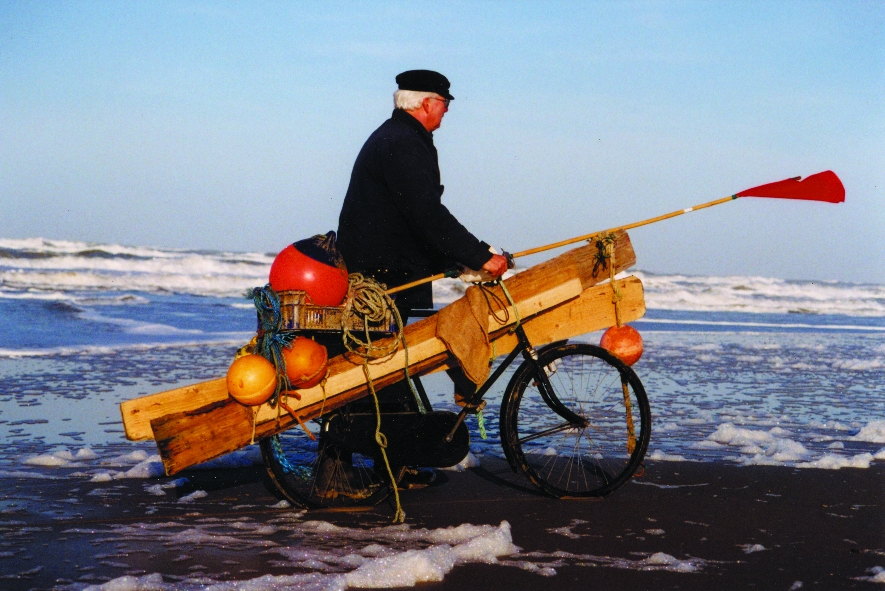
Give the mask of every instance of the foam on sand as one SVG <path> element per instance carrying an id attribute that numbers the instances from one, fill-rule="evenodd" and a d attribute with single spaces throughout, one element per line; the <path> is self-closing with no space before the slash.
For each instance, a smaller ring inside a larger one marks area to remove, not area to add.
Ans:
<path id="1" fill-rule="evenodd" d="M 319 548 L 303 546 L 281 547 L 266 543 L 267 551 L 279 554 L 288 560 L 278 565 L 319 571 L 306 575 L 264 575 L 250 580 L 234 581 L 189 580 L 169 582 L 159 572 L 139 577 L 129 576 L 120 577 L 99 585 L 86 587 L 83 591 L 235 591 L 343 590 L 350 588 L 379 588 L 410 587 L 422 582 L 439 582 L 457 565 L 472 563 L 497 564 L 500 557 L 516 555 L 521 550 L 512 543 L 510 525 L 505 521 L 498 526 L 463 524 L 458 526 L 433 530 L 394 526 L 363 530 L 335 526 L 326 522 L 308 521 L 298 527 L 306 534 L 321 535 L 328 542 Z M 179 545 L 201 544 L 242 545 L 242 539 L 211 532 L 204 528 L 195 527 L 175 533 L 165 533 L 167 541 Z M 132 529 L 118 528 L 117 535 L 122 539 L 130 539 L 129 533 L 137 535 Z M 347 543 L 339 552 L 329 547 L 337 542 Z M 154 535 L 161 534 L 154 526 Z"/>

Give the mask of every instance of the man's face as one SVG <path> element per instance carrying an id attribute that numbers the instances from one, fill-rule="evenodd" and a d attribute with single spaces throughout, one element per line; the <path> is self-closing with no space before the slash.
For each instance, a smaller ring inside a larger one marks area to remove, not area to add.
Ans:
<path id="1" fill-rule="evenodd" d="M 431 132 L 439 128 L 443 118 L 448 109 L 447 100 L 441 97 L 433 97 L 425 99 L 424 104 L 427 114 L 427 126 Z"/>

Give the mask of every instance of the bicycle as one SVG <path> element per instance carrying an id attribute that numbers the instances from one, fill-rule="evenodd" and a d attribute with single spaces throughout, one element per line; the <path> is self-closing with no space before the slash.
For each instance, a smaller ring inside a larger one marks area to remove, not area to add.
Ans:
<path id="1" fill-rule="evenodd" d="M 484 395 L 521 354 L 523 360 L 510 379 L 502 400 L 499 421 L 502 448 L 513 472 L 521 472 L 542 492 L 556 498 L 604 497 L 628 481 L 640 467 L 651 435 L 651 414 L 645 390 L 634 370 L 597 345 L 560 341 L 535 350 L 519 324 L 514 330 L 520 344 L 501 362 L 460 413 L 433 411 L 419 378 L 412 378 L 426 412 L 420 412 L 417 406 L 407 411 L 381 412 L 381 425 L 390 442 L 386 450 L 391 464 L 401 466 L 394 478 L 401 479 L 406 466 L 445 467 L 459 463 L 469 452 L 469 434 L 463 421 L 467 415 L 485 406 Z M 296 506 L 310 509 L 378 504 L 393 491 L 374 438 L 375 412 L 357 412 L 345 407 L 318 418 L 320 438 L 296 428 L 261 440 L 260 447 L 269 476 L 280 493 Z M 345 449 L 349 458 L 331 457 Z M 331 475 L 327 465 L 335 465 Z"/>

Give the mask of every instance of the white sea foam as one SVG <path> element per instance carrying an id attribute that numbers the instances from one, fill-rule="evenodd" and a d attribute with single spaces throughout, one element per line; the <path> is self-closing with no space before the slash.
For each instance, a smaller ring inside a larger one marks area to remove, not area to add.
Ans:
<path id="1" fill-rule="evenodd" d="M 863 441 L 875 443 L 885 443 L 885 420 L 873 420 L 863 427 L 861 429 L 857 434 L 846 439 L 854 441 Z"/>
<path id="2" fill-rule="evenodd" d="M 445 468 L 441 468 L 441 470 L 453 471 L 457 472 L 461 472 L 469 468 L 474 468 L 480 466 L 480 461 L 472 452 L 468 452 L 467 456 L 457 464 L 453 466 Z"/>
<path id="3" fill-rule="evenodd" d="M 83 466 L 82 461 L 88 461 L 98 458 L 97 454 L 88 448 L 81 448 L 74 453 L 67 449 L 58 450 L 25 458 L 22 463 L 29 465 L 47 467 L 66 467 Z"/>
<path id="4" fill-rule="evenodd" d="M 184 293 L 215 296 L 239 296 L 246 289 L 266 283 L 273 256 L 261 253 L 208 252 L 168 249 L 36 239 L 0 240 L 0 249 L 6 251 L 0 261 L 0 297 L 27 297 L 35 291 L 39 292 L 102 291 L 108 292 L 127 291 Z"/>
<path id="5" fill-rule="evenodd" d="M 731 423 L 725 423 L 718 426 L 715 432 L 710 435 L 707 439 L 717 444 L 737 447 L 740 453 L 747 457 L 742 458 L 742 463 L 758 465 L 776 465 L 805 459 L 809 456 L 809 452 L 801 443 L 788 439 L 779 437 L 770 431 L 761 431 L 737 427 Z"/>
<path id="6" fill-rule="evenodd" d="M 885 584 L 885 567 L 877 566 L 867 569 L 869 576 L 865 576 L 855 577 L 855 580 L 877 583 L 881 583 Z"/>
<path id="7" fill-rule="evenodd" d="M 41 473 L 28 471 L 10 470 L 0 470 L 0 478 L 10 478 L 33 479 L 46 479 L 53 480 L 58 479 L 60 477 Z"/>
<path id="8" fill-rule="evenodd" d="M 693 445 L 694 449 L 708 449 L 721 450 L 734 447 L 740 455 L 737 460 L 746 465 L 786 465 L 801 468 L 835 469 L 848 468 L 869 468 L 873 461 L 885 459 L 885 449 L 874 454 L 867 452 L 851 455 L 843 455 L 831 452 L 844 449 L 844 444 L 827 446 L 827 450 L 833 450 L 825 453 L 813 453 L 802 443 L 792 438 L 792 432 L 776 427 L 766 431 L 735 426 L 733 423 L 727 422 L 719 425 L 706 439 Z M 880 443 L 885 441 L 885 421 L 873 420 L 859 430 L 858 434 L 845 440 Z M 661 454 L 659 458 L 652 452 L 650 459 L 670 459 Z"/>
<path id="9" fill-rule="evenodd" d="M 521 550 L 513 544 L 509 524 L 505 521 L 498 526 L 463 524 L 459 526 L 434 530 L 412 529 L 407 525 L 365 529 L 339 527 L 325 522 L 306 522 L 296 526 L 296 530 L 308 536 L 319 535 L 324 542 L 318 546 L 302 542 L 292 547 L 282 547 L 260 537 L 268 535 L 267 526 L 250 523 L 240 524 L 248 538 L 221 532 L 210 526 L 181 527 L 177 524 L 142 524 L 116 527 L 113 532 L 113 540 L 134 542 L 160 537 L 169 545 L 212 545 L 228 548 L 263 548 L 284 558 L 277 566 L 315 570 L 309 575 L 264 575 L 250 580 L 225 582 L 208 579 L 167 582 L 159 572 L 139 577 L 125 576 L 85 589 L 91 591 L 188 591 L 198 589 L 208 591 L 236 591 L 343 590 L 347 588 L 384 588 L 414 586 L 418 583 L 440 581 L 457 565 L 471 563 L 497 564 L 501 557 L 516 555 Z M 76 528 L 65 533 L 76 533 Z"/>
<path id="10" fill-rule="evenodd" d="M 796 463 L 795 466 L 801 468 L 813 468 L 837 470 L 843 468 L 859 468 L 864 469 L 869 468 L 871 463 L 874 459 L 872 454 L 868 453 L 863 453 L 848 457 L 831 454 L 827 454 L 813 461 Z"/>
<path id="11" fill-rule="evenodd" d="M 759 544 L 746 544 L 741 546 L 740 546 L 746 554 L 748 554 L 767 550 L 763 545 Z"/>
<path id="12" fill-rule="evenodd" d="M 792 281 L 765 277 L 661 275 L 639 271 L 635 273 L 644 283 L 648 308 L 668 310 L 725 311 L 762 313 L 782 313 L 843 314 L 853 316 L 885 316 L 885 286 L 873 284 L 853 284 L 830 281 Z"/>
<path id="13" fill-rule="evenodd" d="M 75 451 L 67 449 L 59 449 L 47 453 L 29 456 L 21 460 L 23 464 L 45 468 L 69 468 L 73 467 L 91 469 L 88 473 L 81 472 L 76 474 L 89 475 L 89 482 L 100 483 L 123 479 L 149 479 L 160 478 L 165 475 L 165 470 L 159 454 L 148 454 L 145 450 L 139 449 L 125 454 L 108 457 L 102 457 L 86 446 Z M 191 467 L 192 470 L 236 469 L 263 465 L 260 450 L 255 446 L 250 446 L 209 461 Z M 187 483 L 187 479 L 182 478 L 160 485 L 163 489 L 179 487 Z M 94 469 L 97 464 L 100 468 Z"/>
<path id="14" fill-rule="evenodd" d="M 683 455 L 677 454 L 669 454 L 665 453 L 660 450 L 654 450 L 649 453 L 646 456 L 647 459 L 655 461 L 672 461 L 676 462 L 687 461 L 687 459 Z"/>
<path id="15" fill-rule="evenodd" d="M 203 490 L 197 490 L 193 492 L 178 499 L 178 504 L 184 504 L 191 503 L 199 499 L 204 498 L 208 496 L 207 492 Z M 187 540 L 188 543 L 200 543 L 192 540 Z"/>

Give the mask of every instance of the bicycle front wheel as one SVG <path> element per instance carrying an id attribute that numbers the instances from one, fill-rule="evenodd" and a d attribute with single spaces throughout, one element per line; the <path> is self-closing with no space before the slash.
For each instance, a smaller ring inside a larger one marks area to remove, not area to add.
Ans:
<path id="1" fill-rule="evenodd" d="M 500 432 L 505 452 L 514 469 L 519 469 L 540 489 L 553 497 L 583 497 L 604 496 L 625 483 L 640 466 L 649 442 L 651 427 L 650 407 L 643 385 L 633 370 L 602 348 L 586 344 L 563 344 L 540 352 L 538 363 L 545 373 L 549 389 L 540 384 L 534 363 L 524 362 L 511 379 L 504 397 L 500 417 Z"/>

